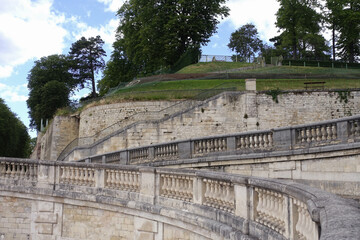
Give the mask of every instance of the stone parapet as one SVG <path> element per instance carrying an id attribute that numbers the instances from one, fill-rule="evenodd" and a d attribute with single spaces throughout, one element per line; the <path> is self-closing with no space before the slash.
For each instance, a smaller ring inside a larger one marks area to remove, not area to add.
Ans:
<path id="1" fill-rule="evenodd" d="M 21 194 L 30 194 L 34 197 L 24 197 L 30 199 L 46 198 L 48 202 L 80 201 L 84 204 L 95 207 L 92 203 L 123 207 L 136 211 L 131 213 L 142 219 L 135 218 L 133 231 L 136 239 L 165 239 L 164 232 L 165 223 L 176 226 L 176 223 L 190 224 L 194 227 L 188 230 L 207 238 L 214 239 L 354 239 L 360 234 L 360 215 L 359 206 L 356 202 L 344 199 L 320 190 L 296 183 L 279 180 L 259 178 L 226 173 L 145 167 L 141 166 L 126 166 L 106 164 L 47 162 L 5 158 L 0 158 L 0 187 L 4 195 L 7 191 L 11 195 L 20 197 Z M 59 222 L 62 206 L 47 204 L 33 207 L 34 230 L 32 234 L 33 238 L 46 234 L 49 240 L 60 236 L 62 232 L 57 230 L 63 223 Z"/>

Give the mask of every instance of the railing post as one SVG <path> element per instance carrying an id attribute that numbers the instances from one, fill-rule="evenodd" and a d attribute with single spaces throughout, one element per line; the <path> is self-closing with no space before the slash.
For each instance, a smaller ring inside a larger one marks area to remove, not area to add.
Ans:
<path id="1" fill-rule="evenodd" d="M 55 183 L 55 164 L 49 165 L 41 164 L 41 162 L 38 166 L 38 182 L 37 186 L 43 188 L 52 188 Z"/>
<path id="2" fill-rule="evenodd" d="M 240 184 L 236 184 L 234 185 L 235 205 L 235 215 L 240 217 L 244 219 L 245 221 L 243 222 L 242 231 L 245 234 L 249 234 L 249 230 L 250 210 L 250 197 L 251 193 L 249 188 L 248 188 L 244 185 Z"/>
<path id="3" fill-rule="evenodd" d="M 337 136 L 338 140 L 339 140 L 344 143 L 348 142 L 349 135 L 348 130 L 348 121 L 344 120 L 346 121 L 340 121 L 336 123 L 337 125 Z"/>
<path id="4" fill-rule="evenodd" d="M 120 154 L 120 164 L 123 165 L 127 165 L 129 164 L 128 157 L 128 152 L 126 149 L 125 151 L 121 151 Z"/>
<path id="5" fill-rule="evenodd" d="M 151 147 L 148 147 L 148 160 L 152 160 L 155 159 L 155 148 L 153 146 L 149 146 Z"/>
<path id="6" fill-rule="evenodd" d="M 204 200 L 204 190 L 203 179 L 200 177 L 196 176 L 195 178 L 194 176 L 193 189 L 193 201 L 194 203 L 202 205 Z"/>
<path id="7" fill-rule="evenodd" d="M 187 142 L 182 142 L 178 143 L 178 149 L 179 155 L 179 159 L 188 159 L 192 158 L 192 150 L 191 141 L 185 141 Z"/>
<path id="8" fill-rule="evenodd" d="M 104 188 L 105 186 L 105 169 L 101 168 L 96 168 L 95 175 L 95 187 L 98 188 Z"/>
<path id="9" fill-rule="evenodd" d="M 227 151 L 231 152 L 236 150 L 236 140 L 235 136 L 230 136 L 232 137 L 227 137 Z"/>
<path id="10" fill-rule="evenodd" d="M 156 188 L 160 188 L 160 186 L 156 186 L 156 177 L 155 168 L 148 167 L 144 167 L 139 169 L 141 181 L 140 179 L 140 202 L 145 202 L 150 204 L 154 204 L 155 200 Z"/>
<path id="11" fill-rule="evenodd" d="M 291 135 L 293 135 L 290 128 L 281 128 L 274 131 L 273 136 L 273 143 L 275 150 L 288 150 L 292 149 L 293 136 L 294 138 L 296 137 Z"/>

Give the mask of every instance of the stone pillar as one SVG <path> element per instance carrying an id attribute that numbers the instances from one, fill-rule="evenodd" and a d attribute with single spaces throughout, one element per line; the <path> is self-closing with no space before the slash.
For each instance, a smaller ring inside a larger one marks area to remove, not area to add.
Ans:
<path id="1" fill-rule="evenodd" d="M 140 202 L 144 202 L 152 204 L 154 204 L 155 200 L 156 186 L 156 179 L 155 168 L 147 167 L 143 167 L 145 168 L 140 168 L 139 170 L 141 174 L 140 189 Z"/>
<path id="2" fill-rule="evenodd" d="M 244 121 L 247 128 L 245 131 L 258 130 L 258 112 L 257 105 L 256 84 L 256 79 L 246 79 L 245 82 L 246 89 L 245 100 L 245 110 L 246 118 L 244 115 Z"/>
<path id="3" fill-rule="evenodd" d="M 44 240 L 55 240 L 61 237 L 62 231 L 62 211 L 63 205 L 59 203 L 48 202 L 42 201 L 35 201 L 32 203 L 31 226 L 31 239 Z"/>

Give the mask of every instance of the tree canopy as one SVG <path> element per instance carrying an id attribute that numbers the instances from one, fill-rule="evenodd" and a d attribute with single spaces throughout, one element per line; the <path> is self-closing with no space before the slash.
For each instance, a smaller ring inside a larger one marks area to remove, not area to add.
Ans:
<path id="1" fill-rule="evenodd" d="M 105 62 L 103 58 L 106 54 L 102 47 L 104 43 L 100 36 L 87 38 L 83 37 L 74 43 L 72 45 L 69 54 L 73 61 L 72 70 L 74 77 L 77 81 L 80 87 L 84 88 L 85 84 L 90 81 L 91 85 L 92 92 L 92 96 L 95 97 L 96 95 L 96 86 L 95 75 L 98 71 L 103 69 L 105 66 Z"/>
<path id="2" fill-rule="evenodd" d="M 120 41 L 124 51 L 131 62 L 140 68 L 138 70 L 145 74 L 152 73 L 160 69 L 171 67 L 186 52 L 189 47 L 204 45 L 209 42 L 211 35 L 216 32 L 216 26 L 219 22 L 219 18 L 227 17 L 229 9 L 223 5 L 227 0 L 205 0 L 201 1 L 195 0 L 128 0 L 120 9 L 117 13 L 120 19 L 120 24 L 117 30 L 117 41 Z"/>
<path id="3" fill-rule="evenodd" d="M 315 10 L 320 7 L 317 0 L 278 0 L 280 7 L 276 14 L 277 19 L 276 21 L 276 25 L 281 31 L 280 35 L 270 40 L 271 41 L 275 42 L 275 46 L 279 49 L 282 49 L 286 57 L 292 57 L 293 59 L 304 58 L 318 59 L 326 56 L 329 49 L 324 38 L 320 33 L 321 29 L 322 15 Z"/>
<path id="4" fill-rule="evenodd" d="M 251 56 L 255 56 L 255 54 L 261 50 L 263 44 L 261 40 L 259 39 L 258 32 L 254 24 L 248 23 L 237 30 L 231 34 L 230 41 L 231 42 L 227 45 L 231 50 L 236 52 L 236 53 L 240 59 L 247 60 L 245 59 L 251 60 Z"/>
<path id="5" fill-rule="evenodd" d="M 27 103 L 29 109 L 30 121 L 30 127 L 39 130 L 41 129 L 41 119 L 51 119 L 58 108 L 68 106 L 69 102 L 69 95 L 77 84 L 69 70 L 71 67 L 71 62 L 67 56 L 61 55 L 53 55 L 42 58 L 35 62 L 35 64 L 28 74 L 28 87 L 30 91 Z"/>
<path id="6" fill-rule="evenodd" d="M 4 102 L 4 100 L 0 98 L 0 156 L 7 157 L 17 157 L 22 158 L 29 157 L 30 153 L 29 151 L 30 147 L 30 137 L 25 126 L 17 117 L 14 113 L 10 111 L 10 110 Z"/>

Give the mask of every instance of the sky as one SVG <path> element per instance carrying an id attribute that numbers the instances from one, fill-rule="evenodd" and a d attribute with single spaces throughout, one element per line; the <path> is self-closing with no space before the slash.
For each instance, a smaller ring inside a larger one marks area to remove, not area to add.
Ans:
<path id="1" fill-rule="evenodd" d="M 0 0 L 0 98 L 3 98 L 8 106 L 28 128 L 30 123 L 26 102 L 29 92 L 27 85 L 27 76 L 35 61 L 44 56 L 55 54 L 67 54 L 72 44 L 83 36 L 88 38 L 100 35 L 105 43 L 103 47 L 107 54 L 105 61 L 109 60 L 112 50 L 112 44 L 115 39 L 115 31 L 119 23 L 116 13 L 125 0 Z M 216 33 L 210 38 L 210 42 L 202 48 L 202 54 L 207 55 L 232 55 L 231 50 L 227 47 L 231 33 L 247 23 L 253 23 L 257 28 L 261 39 L 265 42 L 278 34 L 275 25 L 275 14 L 280 6 L 276 0 L 228 0 L 226 4 L 230 9 L 230 15 L 226 18 L 221 20 Z M 76 93 L 72 98 L 77 99 L 88 94 L 90 90 L 86 89 Z M 29 131 L 31 137 L 36 137 L 36 131 Z"/>

